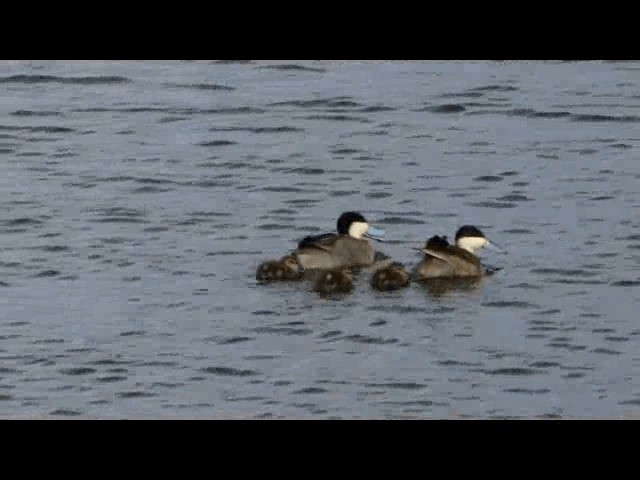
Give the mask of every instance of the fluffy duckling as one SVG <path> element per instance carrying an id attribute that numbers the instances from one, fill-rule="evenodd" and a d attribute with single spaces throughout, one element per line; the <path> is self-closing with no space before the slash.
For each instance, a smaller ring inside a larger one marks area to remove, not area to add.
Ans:
<path id="1" fill-rule="evenodd" d="M 292 254 L 289 254 L 278 260 L 270 260 L 263 263 L 257 268 L 256 275 L 256 279 L 262 282 L 285 281 L 296 281 L 302 279 L 302 272 L 298 263 L 296 256 Z"/>
<path id="2" fill-rule="evenodd" d="M 400 263 L 394 263 L 393 264 L 375 271 L 371 278 L 370 284 L 373 289 L 380 291 L 394 291 L 406 287 L 410 282 L 410 275 Z"/>
<path id="3" fill-rule="evenodd" d="M 328 295 L 344 293 L 349 293 L 354 289 L 353 275 L 350 270 L 341 268 L 336 268 L 334 269 L 318 270 L 312 273 L 313 277 L 311 280 L 312 289 L 318 293 L 324 295 Z"/>

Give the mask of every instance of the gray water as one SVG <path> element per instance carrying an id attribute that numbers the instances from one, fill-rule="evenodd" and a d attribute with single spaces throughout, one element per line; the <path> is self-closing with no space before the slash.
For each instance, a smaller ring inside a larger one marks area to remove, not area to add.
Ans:
<path id="1" fill-rule="evenodd" d="M 383 418 L 636 417 L 640 406 L 640 221 L 637 214 L 640 203 L 640 63 L 483 62 L 130 62 L 3 62 L 0 75 L 0 417 L 93 418 Z M 333 231 L 337 217 L 345 210 L 360 210 L 372 224 L 386 229 L 387 242 L 375 245 L 410 269 L 421 259 L 415 250 L 432 234 L 452 235 L 465 222 L 477 225 L 508 253 L 481 252 L 484 262 L 504 269 L 473 288 L 431 291 L 414 284 L 399 292 L 375 293 L 361 276 L 352 295 L 321 298 L 304 283 L 258 285 L 254 274 L 259 262 L 284 255 L 304 235 Z"/>

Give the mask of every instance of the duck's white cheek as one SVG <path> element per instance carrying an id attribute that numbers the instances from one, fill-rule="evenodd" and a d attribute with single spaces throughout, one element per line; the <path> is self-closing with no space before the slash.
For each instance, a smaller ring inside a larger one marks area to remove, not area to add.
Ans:
<path id="1" fill-rule="evenodd" d="M 348 231 L 349 235 L 355 238 L 360 239 L 361 239 L 365 232 L 368 230 L 369 226 L 367 223 L 361 222 L 353 222 L 350 226 Z"/>

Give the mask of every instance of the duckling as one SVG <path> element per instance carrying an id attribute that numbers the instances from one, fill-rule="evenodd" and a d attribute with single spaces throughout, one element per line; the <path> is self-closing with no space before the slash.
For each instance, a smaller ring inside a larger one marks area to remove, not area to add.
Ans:
<path id="1" fill-rule="evenodd" d="M 446 236 L 434 236 L 428 239 L 422 251 L 426 256 L 423 260 L 414 270 L 413 275 L 415 280 L 425 280 L 437 278 L 477 277 L 493 273 L 496 269 L 489 270 L 484 267 L 475 252 L 484 247 L 492 248 L 497 251 L 502 252 L 496 245 L 491 243 L 476 226 L 466 225 L 458 229 L 455 239 L 455 246 L 449 243 Z"/>
<path id="2" fill-rule="evenodd" d="M 326 269 L 364 267 L 368 267 L 376 263 L 376 251 L 365 237 L 378 240 L 384 236 L 384 231 L 370 225 L 362 214 L 355 212 L 344 212 L 337 221 L 337 233 L 329 233 L 313 236 L 308 236 L 299 241 L 295 254 L 301 267 L 305 270 L 310 269 Z"/>
<path id="3" fill-rule="evenodd" d="M 400 289 L 406 287 L 410 282 L 410 275 L 401 264 L 397 262 L 375 271 L 371 278 L 370 284 L 373 289 L 380 291 L 391 291 Z"/>
<path id="4" fill-rule="evenodd" d="M 344 293 L 349 293 L 354 289 L 353 275 L 351 271 L 347 269 L 337 268 L 329 269 L 317 270 L 313 272 L 311 280 L 312 289 L 318 293 L 324 295 L 328 295 Z"/>
<path id="5" fill-rule="evenodd" d="M 295 255 L 289 254 L 278 260 L 270 260 L 263 263 L 257 268 L 256 275 L 256 279 L 261 282 L 280 281 L 294 281 L 302 279 L 302 271 L 301 271 Z"/>

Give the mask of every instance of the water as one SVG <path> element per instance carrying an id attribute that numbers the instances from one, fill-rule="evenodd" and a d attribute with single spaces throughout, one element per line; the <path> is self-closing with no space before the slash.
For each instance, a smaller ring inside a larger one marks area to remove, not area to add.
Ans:
<path id="1" fill-rule="evenodd" d="M 640 67 L 639 63 L 281 62 L 3 62 L 0 75 L 0 417 L 308 418 L 637 417 L 640 404 L 640 269 L 640 162 Z M 433 234 L 452 235 L 462 223 L 476 224 L 508 253 L 481 252 L 486 262 L 504 269 L 474 288 L 435 292 L 413 285 L 401 292 L 373 293 L 363 276 L 348 297 L 321 298 L 303 284 L 257 285 L 254 272 L 259 262 L 284 255 L 304 235 L 334 230 L 337 217 L 344 210 L 358 210 L 388 233 L 382 250 L 410 268 L 420 260 L 415 248 Z"/>

